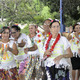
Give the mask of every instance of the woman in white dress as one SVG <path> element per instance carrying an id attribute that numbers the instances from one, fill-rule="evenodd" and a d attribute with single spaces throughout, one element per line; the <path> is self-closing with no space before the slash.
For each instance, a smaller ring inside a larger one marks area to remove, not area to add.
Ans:
<path id="1" fill-rule="evenodd" d="M 41 67 L 40 69 L 41 64 L 41 60 L 40 62 L 41 56 L 40 58 L 41 54 L 40 56 L 40 49 L 41 51 L 43 47 L 42 42 L 42 38 L 43 40 L 42 34 L 38 31 L 36 31 L 37 29 L 36 25 L 32 24 L 30 25 L 29 26 L 29 33 L 30 31 L 29 35 L 28 35 L 31 40 L 33 46 L 35 43 L 37 45 L 37 49 L 33 51 L 30 51 L 26 54 L 29 54 L 30 58 L 30 61 L 26 69 L 26 80 L 35 80 L 35 78 L 38 80 L 40 80 L 42 72 L 41 71 Z"/>
<path id="2" fill-rule="evenodd" d="M 73 26 L 73 31 L 69 36 L 70 41 L 71 45 L 71 49 L 73 54 L 73 57 L 71 58 L 72 68 L 72 76 L 73 80 L 79 80 L 80 74 L 80 57 L 78 53 L 80 53 L 79 50 L 80 52 L 80 23 L 78 23 Z M 77 76 L 76 74 L 77 72 Z"/>
<path id="3" fill-rule="evenodd" d="M 60 24 L 59 20 L 55 19 L 51 21 L 50 26 L 50 30 L 51 34 L 45 42 L 44 49 L 45 52 L 44 53 L 45 66 L 46 68 L 47 80 L 69 80 L 69 68 L 68 70 L 69 65 L 66 60 L 66 58 L 68 58 L 72 57 L 72 53 L 70 48 L 70 44 L 66 38 L 60 35 L 59 30 L 60 32 Z"/>
<path id="4" fill-rule="evenodd" d="M 3 27 L 1 30 L 1 38 L 2 36 L 0 43 L 0 80 L 19 80 L 18 71 L 17 72 L 17 67 L 14 57 L 14 55 L 17 55 L 18 53 L 17 47 L 14 41 L 13 41 L 9 39 L 10 35 L 10 31 L 9 27 Z"/>

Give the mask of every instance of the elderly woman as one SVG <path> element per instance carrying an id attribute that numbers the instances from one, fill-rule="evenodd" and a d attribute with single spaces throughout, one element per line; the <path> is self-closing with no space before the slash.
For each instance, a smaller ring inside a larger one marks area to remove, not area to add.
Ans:
<path id="1" fill-rule="evenodd" d="M 14 57 L 14 55 L 17 55 L 18 53 L 17 47 L 14 41 L 13 41 L 9 39 L 10 35 L 10 31 L 9 27 L 3 27 L 1 30 L 1 36 L 2 38 L 0 42 L 0 80 L 19 80 L 17 69 L 16 64 Z"/>
<path id="2" fill-rule="evenodd" d="M 60 25 L 59 20 L 55 19 L 53 20 L 52 20 L 49 27 L 50 29 L 51 34 L 45 42 L 44 47 L 44 52 L 45 50 L 44 55 L 44 59 L 42 60 L 45 60 L 46 72 L 47 76 L 47 80 L 69 80 L 69 67 L 68 69 L 69 64 L 67 63 L 66 58 L 68 58 L 72 57 L 73 54 L 72 53 L 70 48 L 70 44 L 66 38 L 60 35 L 59 30 L 60 32 Z"/>

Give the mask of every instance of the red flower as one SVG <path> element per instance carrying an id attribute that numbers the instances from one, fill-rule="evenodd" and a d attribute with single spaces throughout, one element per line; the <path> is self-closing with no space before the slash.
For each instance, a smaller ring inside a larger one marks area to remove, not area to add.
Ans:
<path id="1" fill-rule="evenodd" d="M 37 33 L 39 33 L 39 30 L 37 30 Z"/>
<path id="2" fill-rule="evenodd" d="M 50 21 L 53 22 L 53 20 Z"/>
<path id="3" fill-rule="evenodd" d="M 74 40 L 74 37 L 73 38 Z"/>
<path id="4" fill-rule="evenodd" d="M 40 43 L 41 41 L 42 40 L 38 40 L 37 43 Z"/>
<path id="5" fill-rule="evenodd" d="M 38 36 L 39 37 L 41 37 L 40 33 Z"/>
<path id="6" fill-rule="evenodd" d="M 41 42 L 41 40 L 37 41 L 40 42 Z"/>
<path id="7" fill-rule="evenodd" d="M 79 42 L 80 41 L 77 41 L 77 45 Z"/>

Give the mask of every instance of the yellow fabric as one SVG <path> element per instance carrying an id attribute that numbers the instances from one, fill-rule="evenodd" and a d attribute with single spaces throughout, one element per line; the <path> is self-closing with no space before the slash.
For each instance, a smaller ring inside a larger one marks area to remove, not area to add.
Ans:
<path id="1" fill-rule="evenodd" d="M 60 44 L 56 44 L 55 49 L 54 47 L 53 53 L 50 58 L 54 58 L 60 55 L 61 54 L 56 52 L 59 50 L 61 49 L 59 47 L 58 49 L 58 46 L 62 46 L 63 50 L 64 49 L 64 45 Z M 64 54 L 64 50 L 63 51 Z M 56 46 L 57 46 L 57 47 L 56 47 Z"/>
<path id="2" fill-rule="evenodd" d="M 0 50 L 0 54 L 3 56 L 0 56 L 1 60 L 1 61 L 6 62 L 10 61 L 14 58 L 12 57 L 9 59 L 8 51 L 7 53 L 4 49 L 4 44 L 2 44 L 2 46 Z M 7 49 L 7 44 L 6 47 Z M 7 59 L 8 59 L 8 60 L 7 61 Z"/>

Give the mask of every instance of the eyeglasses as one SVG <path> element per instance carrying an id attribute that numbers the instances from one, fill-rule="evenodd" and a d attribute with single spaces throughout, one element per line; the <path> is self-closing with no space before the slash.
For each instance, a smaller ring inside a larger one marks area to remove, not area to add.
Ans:
<path id="1" fill-rule="evenodd" d="M 15 34 L 17 32 L 11 32 L 11 34 Z"/>
<path id="2" fill-rule="evenodd" d="M 42 25 L 49 26 L 50 24 L 43 23 L 45 24 Z"/>
<path id="3" fill-rule="evenodd" d="M 76 28 L 74 29 L 80 29 L 80 27 Z"/>

